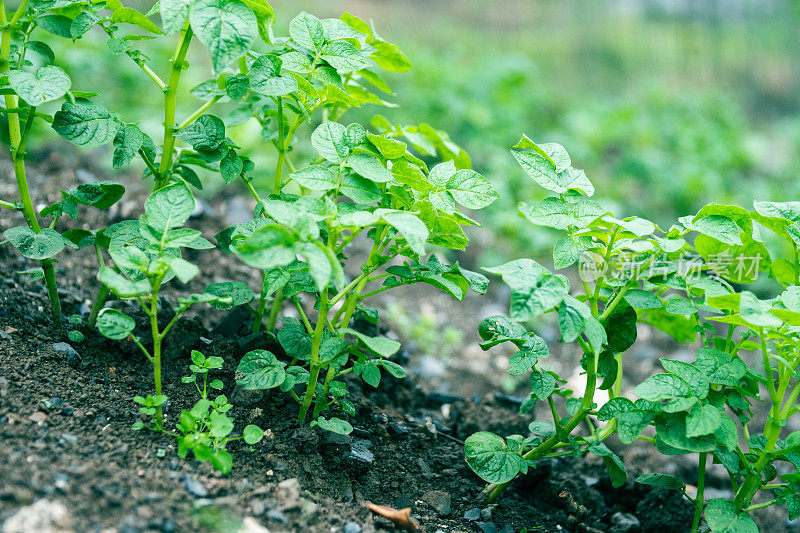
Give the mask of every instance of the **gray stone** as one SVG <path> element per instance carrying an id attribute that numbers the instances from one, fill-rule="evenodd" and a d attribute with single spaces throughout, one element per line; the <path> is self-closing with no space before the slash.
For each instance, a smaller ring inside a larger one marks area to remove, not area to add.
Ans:
<path id="1" fill-rule="evenodd" d="M 28 533 L 32 532 L 43 533 L 65 533 L 72 530 L 71 525 L 71 517 L 65 505 L 58 501 L 52 501 L 45 499 L 40 499 L 32 504 L 21 508 L 2 523 L 2 533 Z"/>
<path id="2" fill-rule="evenodd" d="M 477 508 L 473 508 L 465 512 L 464 516 L 462 517 L 466 520 L 471 521 L 476 521 L 480 518 L 481 514 L 481 510 Z"/>
<path id="3" fill-rule="evenodd" d="M 357 523 L 353 522 L 350 522 L 346 523 L 342 531 L 344 533 L 361 533 L 361 528 Z"/>
<path id="4" fill-rule="evenodd" d="M 432 507 L 438 515 L 444 517 L 449 515 L 452 511 L 451 504 L 451 496 L 449 493 L 442 491 L 435 490 L 424 493 L 421 499 Z"/>
<path id="5" fill-rule="evenodd" d="M 272 510 L 268 511 L 266 516 L 270 520 L 277 522 L 281 524 L 288 524 L 288 517 L 282 512 L 276 509 Z"/>
<path id="6" fill-rule="evenodd" d="M 369 466 L 373 464 L 375 460 L 375 456 L 369 449 L 371 442 L 364 440 L 355 440 L 351 445 L 351 450 L 344 456 L 350 461 L 359 465 L 365 466 Z"/>
<path id="7" fill-rule="evenodd" d="M 626 533 L 639 530 L 641 526 L 640 522 L 633 514 L 629 513 L 616 512 L 612 515 L 611 520 L 613 526 L 609 531 L 616 533 Z"/>
<path id="8" fill-rule="evenodd" d="M 82 359 L 78 352 L 70 345 L 65 342 L 51 344 L 51 348 L 57 355 L 62 356 L 68 365 L 74 368 L 78 367 L 82 361 Z"/>
<path id="9" fill-rule="evenodd" d="M 204 485 L 197 480 L 189 476 L 184 476 L 183 483 L 186 490 L 188 492 L 193 496 L 197 498 L 203 498 L 207 496 L 208 492 Z"/>

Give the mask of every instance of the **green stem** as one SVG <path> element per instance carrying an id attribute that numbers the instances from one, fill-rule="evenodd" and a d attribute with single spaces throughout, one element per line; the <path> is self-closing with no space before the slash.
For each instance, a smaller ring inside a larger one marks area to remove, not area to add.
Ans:
<path id="1" fill-rule="evenodd" d="M 13 202 L 3 201 L 5 200 L 0 200 L 0 207 L 4 207 L 13 210 L 19 210 L 18 205 Z"/>
<path id="2" fill-rule="evenodd" d="M 336 375 L 336 369 L 332 364 L 328 369 L 324 382 L 323 389 L 315 401 L 312 419 L 316 420 L 322 412 L 327 406 L 326 396 L 329 389 L 330 383 Z"/>
<path id="3" fill-rule="evenodd" d="M 96 324 L 98 315 L 106 303 L 110 290 L 107 286 L 101 284 L 101 286 L 91 308 L 87 323 L 90 328 L 94 328 Z"/>
<path id="4" fill-rule="evenodd" d="M 156 396 L 160 395 L 162 390 L 161 383 L 161 358 L 162 336 L 159 331 L 158 320 L 158 291 L 157 289 L 152 292 L 149 311 L 151 331 L 153 342 L 153 361 L 152 359 L 154 382 L 154 391 Z M 163 407 L 159 405 L 156 409 L 156 413 L 154 421 L 157 429 L 163 428 Z"/>
<path id="5" fill-rule="evenodd" d="M 18 113 L 7 113 L 10 146 L 15 177 L 22 207 L 22 211 L 30 229 L 37 234 L 41 232 L 41 228 L 34 207 L 27 180 L 24 157 L 24 139 L 20 126 Z M 8 23 L 4 0 L 0 5 L 0 25 L 3 29 L 0 33 L 0 73 L 7 72 L 10 67 L 11 39 L 12 26 L 18 21 L 25 8 L 26 2 L 22 3 L 15 14 L 11 24 Z M 57 291 L 54 265 L 52 259 L 45 259 L 40 262 L 43 271 L 45 284 L 48 293 L 53 319 L 57 327 L 63 328 L 61 306 Z M 4 99 L 6 109 L 16 108 L 18 104 L 17 96 L 13 94 L 5 94 Z M 30 130 L 35 114 L 35 109 L 31 107 L 26 125 L 26 132 Z"/>
<path id="6" fill-rule="evenodd" d="M 707 452 L 701 452 L 699 455 L 698 465 L 699 469 L 697 489 L 697 494 L 695 500 L 695 508 L 692 528 L 690 533 L 697 533 L 699 527 L 704 505 L 704 492 L 705 474 L 707 459 Z"/>
<path id="7" fill-rule="evenodd" d="M 159 172 L 155 179 L 154 191 L 166 186 L 169 178 L 168 173 L 172 165 L 172 154 L 175 143 L 175 123 L 177 91 L 181 74 L 184 69 L 185 60 L 192 37 L 192 31 L 187 21 L 180 34 L 180 39 L 174 55 L 171 60 L 172 66 L 164 94 L 165 111 L 163 148 L 160 165 L 158 169 Z"/>
<path id="8" fill-rule="evenodd" d="M 283 290 L 282 288 L 277 291 L 274 299 L 272 305 L 268 319 L 267 326 L 269 332 L 274 332 L 283 301 Z"/>
<path id="9" fill-rule="evenodd" d="M 282 172 L 287 146 L 288 138 L 284 138 L 284 128 L 283 105 L 282 97 L 277 97 L 277 104 L 278 136 L 277 142 L 278 155 L 275 174 L 274 178 L 273 193 L 276 196 L 280 194 L 282 187 Z"/>
<path id="10" fill-rule="evenodd" d="M 261 327 L 264 314 L 265 315 L 267 294 L 265 289 L 267 280 L 267 271 L 262 269 L 262 283 L 258 306 L 256 310 L 252 330 L 253 334 L 259 332 Z"/>
<path id="11" fill-rule="evenodd" d="M 301 424 L 305 422 L 306 415 L 313 401 L 319 374 L 321 368 L 319 362 L 319 353 L 325 324 L 327 320 L 328 306 L 328 291 L 326 287 L 322 292 L 318 316 L 316 325 L 312 339 L 311 356 L 311 370 L 307 390 L 300 408 L 298 419 Z"/>
<path id="12" fill-rule="evenodd" d="M 210 108 L 223 97 L 220 95 L 215 95 L 212 99 L 206 102 L 201 106 L 185 120 L 176 128 L 176 131 L 180 131 L 191 124 L 195 121 L 201 116 Z"/>

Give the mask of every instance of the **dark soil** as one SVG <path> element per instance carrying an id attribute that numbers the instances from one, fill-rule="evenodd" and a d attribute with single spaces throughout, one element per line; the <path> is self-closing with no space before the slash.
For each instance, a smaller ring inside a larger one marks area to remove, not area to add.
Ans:
<path id="1" fill-rule="evenodd" d="M 244 392 L 235 389 L 233 371 L 245 351 L 270 345 L 269 336 L 240 336 L 241 314 L 205 312 L 180 320 L 167 339 L 164 375 L 168 427 L 198 399 L 192 386 L 181 384 L 180 377 L 186 374 L 191 348 L 224 358 L 225 366 L 216 377 L 224 381 L 239 431 L 250 422 L 270 431 L 270 435 L 252 448 L 238 441 L 230 446 L 235 468 L 227 477 L 215 474 L 209 465 L 177 457 L 174 439 L 164 435 L 129 429 L 138 416 L 132 397 L 152 391 L 151 367 L 131 342 L 111 342 L 86 330 L 83 343 L 70 343 L 77 353 L 69 354 L 53 345 L 67 340 L 52 324 L 41 283 L 16 272 L 34 266 L 18 259 L 11 247 L 0 246 L 0 519 L 5 531 L 267 531 L 393 531 L 393 523 L 368 511 L 365 502 L 412 510 L 412 516 L 425 531 L 475 531 L 678 532 L 690 529 L 691 509 L 679 494 L 633 484 L 638 471 L 629 471 L 629 483 L 618 489 L 612 488 L 601 462 L 591 458 L 554 460 L 539 465 L 527 478 L 513 485 L 496 506 L 488 506 L 480 492 L 484 483 L 471 472 L 463 458 L 463 440 L 478 428 L 504 434 L 525 433 L 527 422 L 491 396 L 463 398 L 428 393 L 423 379 L 386 380 L 378 392 L 355 380 L 348 385 L 358 410 L 352 436 L 344 438 L 296 423 L 297 406 L 285 395 Z M 59 264 L 64 313 L 84 315 L 97 288 L 91 254 L 67 252 Z M 250 273 L 220 253 L 213 274 L 194 282 L 196 291 L 209 282 L 227 278 L 249 280 Z M 211 234 L 225 223 L 203 214 L 192 223 Z M 57 184 L 74 180 L 60 171 L 46 184 L 45 195 L 57 198 Z M 0 214 L 0 230 L 20 223 L 4 212 Z M 120 208 L 109 215 L 117 220 L 126 215 Z"/>

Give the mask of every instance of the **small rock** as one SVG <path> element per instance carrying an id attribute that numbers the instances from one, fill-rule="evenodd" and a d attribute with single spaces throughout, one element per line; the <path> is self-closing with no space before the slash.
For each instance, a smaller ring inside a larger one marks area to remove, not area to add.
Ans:
<path id="1" fill-rule="evenodd" d="M 349 488 L 344 491 L 342 496 L 342 500 L 346 502 L 352 502 L 354 497 L 354 493 L 351 488 L 350 490 Z"/>
<path id="2" fill-rule="evenodd" d="M 79 354 L 72 346 L 65 342 L 51 344 L 51 349 L 58 355 L 63 357 L 68 365 L 76 369 L 81 364 L 82 360 L 81 356 Z"/>
<path id="3" fill-rule="evenodd" d="M 282 512 L 276 509 L 271 509 L 273 510 L 268 511 L 266 517 L 270 520 L 277 522 L 281 524 L 288 524 L 288 517 Z"/>
<path id="4" fill-rule="evenodd" d="M 405 439 L 409 437 L 409 433 L 408 429 L 401 425 L 393 423 L 389 423 L 387 427 L 387 431 L 391 438 L 395 440 L 401 440 Z"/>
<path id="5" fill-rule="evenodd" d="M 430 379 L 443 377 L 447 372 L 447 367 L 442 361 L 435 357 L 429 355 L 425 355 L 420 360 L 418 364 L 411 368 L 413 373 L 421 377 Z"/>
<path id="6" fill-rule="evenodd" d="M 160 529 L 161 533 L 174 533 L 177 529 L 177 523 L 170 518 L 164 518 L 161 523 Z"/>
<path id="7" fill-rule="evenodd" d="M 375 457 L 373 453 L 369 450 L 369 446 L 371 446 L 371 442 L 364 440 L 356 440 L 351 445 L 351 449 L 345 456 L 346 459 L 360 466 L 369 466 L 374 463 Z"/>
<path id="8" fill-rule="evenodd" d="M 505 525 L 507 526 L 503 526 L 500 530 L 499 533 L 515 533 L 513 526 L 509 525 Z"/>
<path id="9" fill-rule="evenodd" d="M 431 404 L 437 407 L 442 405 L 455 403 L 460 401 L 464 401 L 466 399 L 464 397 L 453 394 L 441 392 L 435 392 L 427 395 L 427 401 Z"/>
<path id="10" fill-rule="evenodd" d="M 270 533 L 269 530 L 256 521 L 253 517 L 248 517 L 243 518 L 242 524 L 237 533 Z"/>
<path id="11" fill-rule="evenodd" d="M 310 453 L 317 447 L 319 440 L 319 436 L 315 430 L 307 426 L 303 426 L 295 430 L 292 434 L 291 439 L 298 451 L 302 453 Z"/>
<path id="12" fill-rule="evenodd" d="M 361 533 L 361 528 L 357 523 L 353 522 L 350 522 L 346 523 L 342 531 L 342 533 Z"/>
<path id="13" fill-rule="evenodd" d="M 7 395 L 9 387 L 9 383 L 7 379 L 4 377 L 0 377 L 0 397 L 4 397 Z"/>
<path id="14" fill-rule="evenodd" d="M 67 475 L 59 473 L 54 476 L 54 484 L 55 488 L 63 491 L 68 487 L 69 479 Z"/>
<path id="15" fill-rule="evenodd" d="M 526 398 L 521 396 L 514 396 L 498 393 L 494 393 L 494 399 L 500 406 L 513 408 L 514 409 L 518 409 L 522 404 Z"/>
<path id="16" fill-rule="evenodd" d="M 310 500 L 305 498 L 300 498 L 300 504 L 301 514 L 307 518 L 312 516 L 316 514 L 319 510 L 319 505 L 314 502 Z"/>
<path id="17" fill-rule="evenodd" d="M 434 490 L 424 493 L 421 499 L 432 507 L 438 515 L 443 517 L 448 516 L 451 512 L 451 496 L 448 492 Z"/>
<path id="18" fill-rule="evenodd" d="M 494 523 L 490 522 L 477 522 L 475 525 L 484 533 L 499 533 L 497 528 Z"/>
<path id="19" fill-rule="evenodd" d="M 481 510 L 477 508 L 473 508 L 465 512 L 464 516 L 462 517 L 466 520 L 471 521 L 476 521 L 480 518 L 481 514 Z"/>
<path id="20" fill-rule="evenodd" d="M 492 507 L 487 507 L 482 510 L 481 511 L 481 519 L 486 522 L 490 522 L 492 518 Z"/>
<path id="21" fill-rule="evenodd" d="M 192 495 L 197 498 L 203 498 L 208 495 L 208 491 L 202 483 L 195 479 L 186 475 L 183 480 L 183 483 L 186 490 L 188 492 Z"/>
<path id="22" fill-rule="evenodd" d="M 29 420 L 39 425 L 41 425 L 46 419 L 47 418 L 45 414 L 39 411 L 37 411 L 29 416 L 28 419 Z"/>
<path id="23" fill-rule="evenodd" d="M 70 434 L 65 433 L 60 436 L 60 440 L 70 443 L 76 443 L 78 438 Z"/>
<path id="24" fill-rule="evenodd" d="M 71 517 L 65 505 L 60 502 L 41 499 L 32 504 L 21 508 L 3 523 L 3 533 L 28 533 L 32 532 L 43 533 L 61 533 L 73 530 L 70 526 Z"/>
<path id="25" fill-rule="evenodd" d="M 68 406 L 61 409 L 60 414 L 64 416 L 72 416 L 74 413 L 74 408 Z"/>
<path id="26" fill-rule="evenodd" d="M 637 517 L 630 513 L 615 512 L 612 516 L 611 519 L 613 526 L 609 531 L 615 533 L 626 533 L 639 530 L 641 526 L 640 522 Z"/>

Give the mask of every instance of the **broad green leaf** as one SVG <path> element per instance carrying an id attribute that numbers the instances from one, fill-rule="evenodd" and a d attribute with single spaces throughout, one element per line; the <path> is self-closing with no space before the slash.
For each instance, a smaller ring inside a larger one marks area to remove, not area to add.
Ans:
<path id="1" fill-rule="evenodd" d="M 225 450 L 216 450 L 210 458 L 210 462 L 215 470 L 223 474 L 227 474 L 231 471 L 233 464 L 232 456 Z"/>
<path id="2" fill-rule="evenodd" d="M 358 204 L 366 205 L 375 203 L 380 201 L 382 197 L 380 190 L 375 183 L 371 181 L 351 173 L 346 173 L 341 176 L 339 187 L 339 192 L 348 197 Z"/>
<path id="3" fill-rule="evenodd" d="M 411 249 L 416 253 L 421 255 L 424 254 L 425 244 L 429 236 L 429 231 L 423 221 L 414 214 L 396 210 L 380 209 L 374 213 L 379 216 L 387 223 L 396 229 L 401 236 L 405 239 Z"/>
<path id="4" fill-rule="evenodd" d="M 583 200 L 576 203 L 569 203 L 558 197 L 547 197 L 531 207 L 523 203 L 520 207 L 520 212 L 532 223 L 546 226 L 565 231 L 571 227 L 582 229 L 603 214 L 602 206 L 591 200 Z"/>
<path id="5" fill-rule="evenodd" d="M 244 428 L 243 435 L 243 439 L 247 444 L 252 445 L 257 443 L 261 441 L 263 437 L 265 432 L 259 427 L 253 424 L 249 424 Z"/>
<path id="6" fill-rule="evenodd" d="M 286 95 L 295 91 L 298 89 L 298 82 L 292 75 L 280 75 L 282 62 L 277 56 L 270 54 L 260 56 L 251 66 L 250 73 L 250 88 L 254 91 L 267 96 L 277 97 Z"/>
<path id="7" fill-rule="evenodd" d="M 134 9 L 129 7 L 122 7 L 113 11 L 111 19 L 113 23 L 126 23 L 135 25 L 152 33 L 159 34 L 164 34 L 158 26 L 148 19 L 145 15 Z"/>
<path id="8" fill-rule="evenodd" d="M 146 224 L 161 233 L 171 228 L 183 226 L 195 208 L 195 201 L 187 186 L 181 182 L 176 182 L 151 194 L 145 201 L 145 212 Z"/>
<path id="9" fill-rule="evenodd" d="M 489 432 L 478 432 L 467 438 L 465 442 L 465 454 L 466 460 L 472 470 L 485 481 L 497 484 L 509 482 L 516 477 L 519 473 L 527 470 L 527 465 L 524 459 L 516 453 L 509 450 L 508 446 L 502 438 Z"/>
<path id="10" fill-rule="evenodd" d="M 120 128 L 113 141 L 114 149 L 112 163 L 113 168 L 118 169 L 128 165 L 137 154 L 142 147 L 145 141 L 145 134 L 141 131 L 139 127 L 133 124 L 127 124 Z"/>
<path id="11" fill-rule="evenodd" d="M 70 88 L 71 82 L 68 76 L 61 68 L 52 65 L 40 67 L 35 73 L 21 70 L 13 70 L 8 73 L 8 81 L 14 91 L 26 102 L 32 106 L 38 106 L 45 102 L 57 99 L 64 95 Z"/>
<path id="12" fill-rule="evenodd" d="M 691 394 L 691 389 L 687 383 L 679 377 L 671 374 L 657 374 L 648 378 L 636 387 L 633 392 L 638 396 L 647 400 L 655 401 L 679 397 L 685 397 Z"/>
<path id="13" fill-rule="evenodd" d="M 705 509 L 705 519 L 712 533 L 758 533 L 758 527 L 751 517 L 745 512 L 739 513 L 733 501 L 720 498 L 709 501 Z"/>
<path id="14" fill-rule="evenodd" d="M 367 62 L 360 50 L 356 49 L 349 41 L 336 41 L 327 43 L 320 51 L 320 57 L 326 61 L 333 67 L 341 72 L 353 72 L 361 70 L 367 66 Z"/>
<path id="15" fill-rule="evenodd" d="M 97 147 L 112 141 L 123 124 L 117 118 L 100 105 L 83 99 L 78 99 L 73 103 L 65 102 L 62 106 L 61 110 L 55 113 L 52 127 L 56 132 L 70 142 L 76 145 L 90 147 Z"/>
<path id="16" fill-rule="evenodd" d="M 171 34 L 181 30 L 187 21 L 191 5 L 193 0 L 159 0 L 159 11 L 161 16 L 163 29 L 164 33 Z"/>
<path id="17" fill-rule="evenodd" d="M 660 360 L 663 367 L 669 372 L 678 376 L 688 384 L 694 396 L 701 399 L 708 395 L 710 383 L 708 378 L 704 372 L 693 365 L 680 361 L 662 358 Z"/>
<path id="18" fill-rule="evenodd" d="M 487 179 L 476 172 L 468 169 L 463 169 L 456 172 L 447 182 L 446 188 L 458 203 L 470 209 L 480 209 L 486 207 L 496 200 L 499 196 Z"/>
<path id="19" fill-rule="evenodd" d="M 320 165 L 312 165 L 292 173 L 289 177 L 305 188 L 316 191 L 326 191 L 335 189 L 338 184 L 338 177 L 330 168 Z"/>
<path id="20" fill-rule="evenodd" d="M 687 437 L 697 437 L 713 433 L 720 427 L 721 421 L 721 417 L 718 409 L 710 404 L 703 405 L 698 403 L 693 406 L 689 412 L 686 422 Z"/>
<path id="21" fill-rule="evenodd" d="M 312 134 L 311 141 L 313 146 L 321 156 L 330 161 L 336 163 L 342 163 L 347 157 L 350 151 L 350 148 L 346 140 L 347 128 L 343 125 L 336 122 L 326 121 L 316 128 Z"/>
<path id="22" fill-rule="evenodd" d="M 244 3 L 238 0 L 194 0 L 189 15 L 190 26 L 200 42 L 206 47 L 210 54 L 215 72 L 219 73 L 230 63 L 245 54 L 251 46 L 257 34 L 257 20 L 252 10 Z"/>
<path id="23" fill-rule="evenodd" d="M 384 337 L 371 337 L 357 331 L 347 328 L 343 328 L 338 331 L 349 334 L 354 336 L 364 343 L 364 345 L 374 352 L 383 357 L 389 357 L 398 351 L 401 347 L 401 343 Z"/>
<path id="24" fill-rule="evenodd" d="M 283 382 L 286 376 L 285 369 L 285 363 L 278 361 L 272 352 L 265 350 L 253 350 L 244 355 L 237 367 L 236 374 L 236 381 L 237 385 L 246 390 L 253 390 L 268 389 L 279 387 Z"/>
<path id="25" fill-rule="evenodd" d="M 651 417 L 643 412 L 635 410 L 619 413 L 617 432 L 621 442 L 624 444 L 629 444 L 636 440 L 644 429 L 649 424 Z"/>
<path id="26" fill-rule="evenodd" d="M 324 29 L 321 21 L 316 17 L 304 11 L 290 21 L 289 30 L 291 38 L 300 45 L 311 50 L 319 49 L 324 43 Z"/>
<path id="27" fill-rule="evenodd" d="M 254 296 L 253 291 L 249 286 L 244 283 L 236 281 L 227 281 L 209 284 L 203 292 L 209 294 L 223 298 L 230 298 L 230 301 L 216 302 L 211 302 L 210 305 L 215 308 L 221 310 L 226 310 L 239 305 L 245 304 L 253 300 Z"/>
<path id="28" fill-rule="evenodd" d="M 59 233 L 52 229 L 48 228 L 44 228 L 37 234 L 32 230 L 26 226 L 18 226 L 6 230 L 3 235 L 19 252 L 22 256 L 38 261 L 51 258 L 61 252 L 67 244 L 73 247 L 72 243 L 63 238 Z"/>
<path id="29" fill-rule="evenodd" d="M 377 135 L 370 133 L 367 136 L 369 140 L 380 152 L 383 157 L 390 159 L 396 159 L 402 157 L 406 152 L 406 143 L 390 137 Z"/>
<path id="30" fill-rule="evenodd" d="M 133 281 L 126 278 L 111 268 L 104 267 L 99 270 L 98 275 L 98 280 L 105 285 L 112 289 L 117 296 L 124 298 L 129 297 L 133 297 L 145 294 L 150 291 L 150 286 L 147 280 Z"/>
<path id="31" fill-rule="evenodd" d="M 103 308 L 98 315 L 96 324 L 99 332 L 105 337 L 116 340 L 121 340 L 126 338 L 131 335 L 135 326 L 135 322 L 133 318 L 115 309 L 107 308 Z"/>
<path id="32" fill-rule="evenodd" d="M 638 309 L 659 309 L 664 307 L 664 305 L 659 297 L 655 296 L 655 295 L 641 289 L 630 289 L 625 293 L 624 298 L 631 307 Z"/>
<path id="33" fill-rule="evenodd" d="M 370 154 L 356 153 L 348 157 L 346 165 L 352 169 L 361 176 L 377 183 L 385 183 L 391 181 L 392 175 L 390 171 L 381 164 L 380 160 Z"/>
<path id="34" fill-rule="evenodd" d="M 743 245 L 740 235 L 741 230 L 735 222 L 726 216 L 718 215 L 709 215 L 693 221 L 681 219 L 681 222 L 689 229 L 691 229 L 730 245 Z"/>
<path id="35" fill-rule="evenodd" d="M 337 417 L 332 417 L 328 419 L 321 417 L 314 421 L 313 421 L 311 425 L 316 425 L 324 430 L 343 435 L 348 435 L 353 432 L 353 427 L 348 422 Z"/>
<path id="36" fill-rule="evenodd" d="M 375 50 L 370 54 L 370 58 L 379 66 L 383 69 L 388 71 L 401 73 L 406 72 L 412 68 L 411 62 L 400 50 L 398 46 L 379 39 L 373 39 L 370 44 Z"/>
<path id="37" fill-rule="evenodd" d="M 674 476 L 666 474 L 651 473 L 649 474 L 644 474 L 636 479 L 636 483 L 653 486 L 658 486 L 673 490 L 681 490 L 686 487 L 682 480 Z"/>
<path id="38" fill-rule="evenodd" d="M 191 145 L 195 149 L 199 151 L 209 151 L 216 150 L 225 140 L 225 126 L 223 121 L 219 118 L 213 115 L 201 115 L 196 121 L 175 133 L 176 137 Z"/>
<path id="39" fill-rule="evenodd" d="M 512 290 L 510 301 L 510 315 L 513 320 L 526 320 L 537 316 L 552 309 L 561 303 L 569 291 L 569 284 L 563 277 L 545 273 L 533 286 L 517 290 Z"/>
<path id="40" fill-rule="evenodd" d="M 533 372 L 530 377 L 530 384 L 532 393 L 540 400 L 545 400 L 550 396 L 551 396 L 556 386 L 556 381 L 554 376 L 548 372 Z"/>

